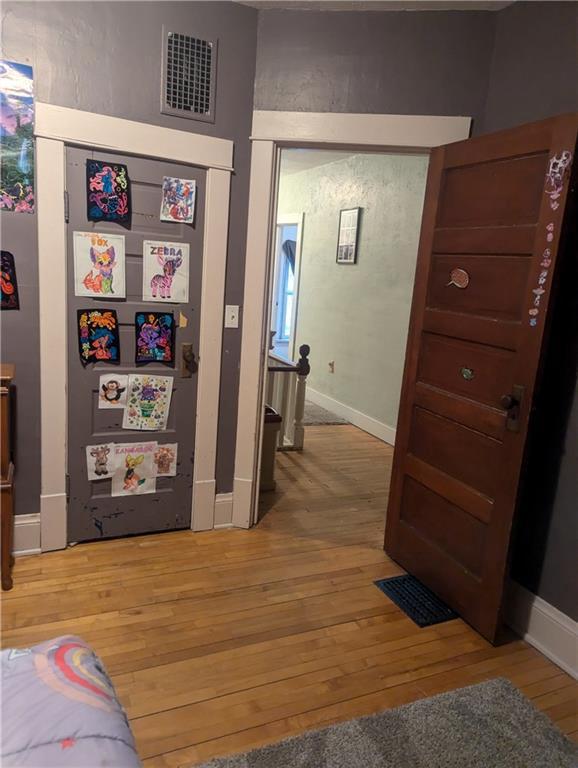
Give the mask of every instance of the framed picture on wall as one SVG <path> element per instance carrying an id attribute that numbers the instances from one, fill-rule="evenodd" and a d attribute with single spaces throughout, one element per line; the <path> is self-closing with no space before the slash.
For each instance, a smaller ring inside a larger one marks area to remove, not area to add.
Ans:
<path id="1" fill-rule="evenodd" d="M 361 208 L 355 208 L 340 210 L 339 228 L 336 261 L 340 264 L 355 264 L 357 260 L 358 227 Z"/>

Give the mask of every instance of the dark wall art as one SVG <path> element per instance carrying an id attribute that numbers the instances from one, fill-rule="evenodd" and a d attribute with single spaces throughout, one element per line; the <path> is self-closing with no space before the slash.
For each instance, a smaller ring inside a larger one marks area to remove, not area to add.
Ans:
<path id="1" fill-rule="evenodd" d="M 130 182 L 126 165 L 88 159 L 86 165 L 87 217 L 89 221 L 106 221 L 122 223 L 130 222 L 131 206 Z"/>
<path id="2" fill-rule="evenodd" d="M 3 250 L 0 252 L 1 268 L 0 278 L 1 292 L 1 310 L 17 310 L 20 308 L 16 273 L 13 253 Z"/>

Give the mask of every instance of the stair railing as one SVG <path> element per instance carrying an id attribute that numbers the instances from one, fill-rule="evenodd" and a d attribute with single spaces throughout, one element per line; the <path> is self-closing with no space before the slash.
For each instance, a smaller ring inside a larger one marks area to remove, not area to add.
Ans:
<path id="1" fill-rule="evenodd" d="M 304 442 L 304 431 L 303 420 L 305 407 L 307 378 L 310 372 L 310 365 L 308 357 L 310 353 L 310 345 L 302 344 L 299 349 L 300 359 L 295 363 L 290 363 L 276 356 L 270 352 L 269 357 L 266 398 L 266 402 L 280 414 L 283 419 L 279 433 L 277 450 L 303 450 Z"/>

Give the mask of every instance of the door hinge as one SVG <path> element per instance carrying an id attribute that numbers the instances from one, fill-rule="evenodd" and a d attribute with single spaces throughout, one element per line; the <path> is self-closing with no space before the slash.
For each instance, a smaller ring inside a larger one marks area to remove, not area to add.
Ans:
<path id="1" fill-rule="evenodd" d="M 70 497 L 70 475 L 67 473 L 65 476 L 65 489 L 67 503 L 69 501 Z"/>
<path id="2" fill-rule="evenodd" d="M 67 190 L 64 190 L 64 215 L 65 223 L 69 223 L 69 195 Z"/>

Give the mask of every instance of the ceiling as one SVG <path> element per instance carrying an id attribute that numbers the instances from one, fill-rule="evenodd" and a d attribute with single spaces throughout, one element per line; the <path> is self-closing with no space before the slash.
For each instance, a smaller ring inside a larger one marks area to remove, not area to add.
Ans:
<path id="1" fill-rule="evenodd" d="M 356 152 L 310 149 L 283 149 L 281 156 L 281 175 L 289 175 L 338 161 L 360 153 Z"/>
<path id="2" fill-rule="evenodd" d="M 417 0 L 407 2 L 402 0 L 394 1 L 368 0 L 236 0 L 241 4 L 262 10 L 270 9 L 310 11 L 441 11 L 445 10 L 498 11 L 512 4 L 514 0 L 505 1 L 497 0 Z"/>

